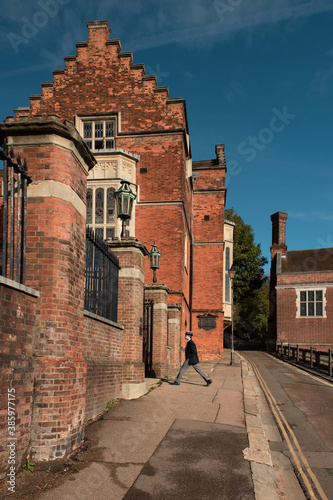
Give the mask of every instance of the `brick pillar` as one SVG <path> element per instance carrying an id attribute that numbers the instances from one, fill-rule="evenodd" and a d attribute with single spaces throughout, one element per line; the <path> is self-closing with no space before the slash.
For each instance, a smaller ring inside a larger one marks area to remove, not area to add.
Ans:
<path id="1" fill-rule="evenodd" d="M 270 280 L 269 307 L 268 329 L 267 348 L 268 351 L 275 351 L 277 335 L 276 297 L 276 293 L 277 275 L 280 271 L 278 263 L 281 262 L 281 255 L 285 255 L 287 251 L 286 240 L 286 221 L 288 216 L 286 213 L 278 212 L 272 215 L 271 214 L 272 228 L 272 236 L 271 257 Z"/>
<path id="2" fill-rule="evenodd" d="M 8 143 L 14 145 L 15 155 L 20 151 L 27 161 L 29 173 L 33 181 L 29 186 L 27 208 L 28 213 L 27 236 L 26 284 L 40 293 L 33 336 L 35 367 L 30 451 L 34 460 L 50 460 L 65 456 L 82 442 L 84 431 L 86 365 L 82 355 L 82 348 L 85 270 L 85 238 L 86 182 L 88 171 L 96 162 L 74 127 L 68 121 L 65 125 L 53 117 L 46 120 L 16 122 L 12 120 L 1 126 L 1 134 L 8 136 Z"/>
<path id="3" fill-rule="evenodd" d="M 145 284 L 145 300 L 149 299 L 154 302 L 153 313 L 153 347 L 152 368 L 158 378 L 163 377 L 168 373 L 168 352 L 167 345 L 168 323 L 168 308 L 167 303 L 169 291 L 168 287 L 163 284 Z"/>
<path id="4" fill-rule="evenodd" d="M 168 338 L 169 360 L 169 368 L 175 368 L 180 366 L 181 360 L 181 351 L 180 340 L 181 332 L 180 328 L 181 322 L 180 323 L 181 310 L 181 306 L 178 304 L 168 304 Z"/>
<path id="5" fill-rule="evenodd" d="M 280 253 L 285 254 L 287 250 L 286 241 L 286 222 L 288 214 L 280 212 L 271 215 L 272 227 L 272 238 L 271 255 L 272 260 L 277 252 L 282 252 Z"/>
<path id="6" fill-rule="evenodd" d="M 143 317 L 144 275 L 144 257 L 149 253 L 141 241 L 137 239 L 131 238 L 130 239 L 114 240 L 108 239 L 107 244 L 118 257 L 120 266 L 119 277 L 118 306 L 118 322 L 124 326 L 124 330 L 122 338 L 122 394 L 125 399 L 133 399 L 139 397 L 147 392 L 148 388 L 145 379 L 145 367 L 143 361 L 143 340 L 141 328 Z"/>

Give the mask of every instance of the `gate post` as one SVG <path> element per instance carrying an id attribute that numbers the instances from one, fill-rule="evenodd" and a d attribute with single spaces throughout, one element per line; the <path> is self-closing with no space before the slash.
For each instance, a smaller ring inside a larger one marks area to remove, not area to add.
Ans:
<path id="1" fill-rule="evenodd" d="M 122 337 L 122 394 L 124 399 L 134 399 L 139 397 L 148 391 L 148 387 L 145 381 L 145 367 L 142 359 L 143 341 L 142 332 L 143 310 L 144 282 L 144 257 L 149 254 L 141 240 L 133 238 L 115 240 L 107 239 L 106 244 L 116 255 L 119 259 L 120 268 L 119 273 L 118 298 L 118 317 L 117 321 L 124 326 L 124 331 Z"/>
<path id="2" fill-rule="evenodd" d="M 169 290 L 167 286 L 163 284 L 145 284 L 145 300 L 149 299 L 154 302 L 153 315 L 153 337 L 152 370 L 158 378 L 163 377 L 168 373 L 168 356 L 167 343 L 168 321 L 168 308 L 167 303 Z"/>
<path id="3" fill-rule="evenodd" d="M 32 420 L 30 441 L 31 457 L 36 461 L 62 458 L 80 445 L 84 435 L 86 384 L 86 363 L 82 356 L 85 268 L 86 180 L 89 169 L 93 167 L 96 161 L 73 125 L 68 122 L 63 123 L 55 117 L 43 119 L 16 121 L 12 119 L 1 125 L 1 133 L 8 137 L 8 144 L 14 146 L 16 153 L 20 151 L 27 160 L 33 181 L 28 187 L 27 208 L 28 215 L 27 231 L 26 285 L 40 292 L 33 333 L 34 379 L 34 391 L 31 410 Z"/>
<path id="4" fill-rule="evenodd" d="M 181 334 L 180 330 L 181 324 L 181 305 L 174 303 L 172 304 L 168 304 L 168 336 L 169 364 L 169 368 L 178 368 L 181 362 L 181 353 L 180 342 Z"/>

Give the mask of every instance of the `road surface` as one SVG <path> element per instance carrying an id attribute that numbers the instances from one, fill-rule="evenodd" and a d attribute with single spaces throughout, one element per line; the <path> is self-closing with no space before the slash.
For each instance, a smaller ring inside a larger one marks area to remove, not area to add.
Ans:
<path id="1" fill-rule="evenodd" d="M 293 465 L 295 473 L 302 487 L 306 498 L 325 500 L 333 499 L 333 384 L 314 375 L 310 375 L 303 371 L 279 360 L 264 352 L 256 351 L 242 351 L 241 354 L 250 361 L 259 380 L 277 424 L 282 438 L 282 441 L 270 441 L 271 451 L 279 451 L 289 458 Z"/>

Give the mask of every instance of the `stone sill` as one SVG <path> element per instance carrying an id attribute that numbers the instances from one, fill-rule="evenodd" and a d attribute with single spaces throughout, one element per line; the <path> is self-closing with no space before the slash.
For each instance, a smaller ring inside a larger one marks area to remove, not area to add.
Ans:
<path id="1" fill-rule="evenodd" d="M 0 285 L 3 285 L 13 289 L 15 289 L 22 292 L 35 297 L 39 298 L 40 296 L 40 292 L 25 285 L 19 283 L 8 278 L 6 278 L 2 276 L 0 276 Z"/>

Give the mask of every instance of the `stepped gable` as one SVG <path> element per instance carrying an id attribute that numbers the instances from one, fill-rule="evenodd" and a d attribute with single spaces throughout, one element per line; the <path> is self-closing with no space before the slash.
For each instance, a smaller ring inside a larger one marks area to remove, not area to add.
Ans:
<path id="1" fill-rule="evenodd" d="M 89 34 L 88 42 L 80 42 L 76 43 L 77 55 L 65 57 L 65 69 L 53 71 L 54 82 L 42 82 L 42 95 L 30 95 L 30 108 L 19 108 L 15 111 L 17 119 L 24 119 L 55 114 L 63 120 L 74 121 L 75 114 L 84 113 L 98 113 L 121 112 L 121 131 L 126 133 L 144 130 L 187 129 L 186 107 L 184 99 L 169 99 L 168 87 L 157 87 L 156 80 L 156 75 L 146 75 L 144 64 L 133 64 L 133 54 L 129 52 L 122 52 L 120 41 L 116 39 L 110 41 L 109 36 L 111 31 L 108 21 L 87 22 Z"/>

